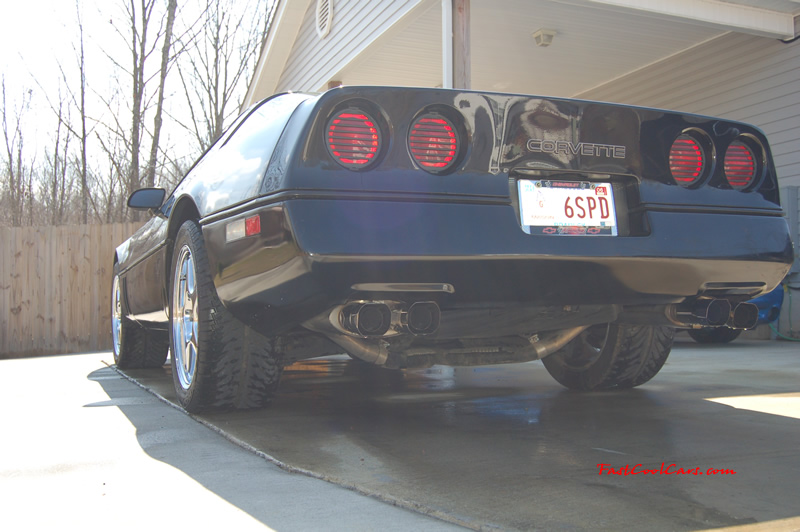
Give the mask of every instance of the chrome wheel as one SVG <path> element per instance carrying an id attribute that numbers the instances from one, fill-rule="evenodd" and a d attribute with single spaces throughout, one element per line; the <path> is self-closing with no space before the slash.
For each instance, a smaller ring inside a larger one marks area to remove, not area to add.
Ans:
<path id="1" fill-rule="evenodd" d="M 591 367 L 598 359 L 608 339 L 609 328 L 608 324 L 598 324 L 590 327 L 583 332 L 564 349 L 564 363 L 569 367 L 576 370 L 585 370 Z"/>
<path id="2" fill-rule="evenodd" d="M 121 294 L 119 276 L 115 275 L 113 280 L 111 310 L 112 330 L 112 337 L 115 362 L 118 362 L 120 353 L 121 343 L 122 315 Z"/>
<path id="3" fill-rule="evenodd" d="M 172 376 L 177 403 L 189 412 L 198 413 L 207 409 L 256 408 L 264 406 L 277 389 L 283 367 L 283 358 L 275 349 L 275 342 L 259 334 L 242 323 L 224 307 L 216 292 L 201 227 L 195 220 L 185 220 L 175 236 L 170 269 L 169 305 L 170 323 L 169 332 L 172 357 Z"/>
<path id="4" fill-rule="evenodd" d="M 173 363 L 177 371 L 178 381 L 183 389 L 188 390 L 196 376 L 198 347 L 198 321 L 197 288 L 194 262 L 191 250 L 187 244 L 180 249 L 173 279 L 172 318 L 173 339 L 172 343 Z"/>

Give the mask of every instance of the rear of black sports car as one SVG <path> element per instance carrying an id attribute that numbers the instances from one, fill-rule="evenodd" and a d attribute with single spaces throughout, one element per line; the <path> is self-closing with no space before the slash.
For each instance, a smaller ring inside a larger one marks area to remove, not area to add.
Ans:
<path id="1" fill-rule="evenodd" d="M 754 127 L 710 118 L 599 103 L 436 90 L 357 88 L 334 90 L 298 108 L 271 161 L 260 198 L 235 210 L 236 214 L 204 226 L 219 295 L 228 307 L 262 332 L 273 335 L 347 302 L 380 300 L 435 301 L 442 311 L 440 328 L 432 338 L 491 333 L 497 310 L 517 307 L 614 306 L 613 312 L 664 305 L 680 305 L 702 315 L 702 304 L 720 299 L 736 304 L 773 288 L 786 272 L 793 252 L 779 202 L 777 179 L 765 136 Z M 225 227 L 258 215 L 262 232 L 235 242 L 225 242 Z M 462 327 L 448 319 L 449 311 L 474 313 L 487 310 L 485 331 L 476 322 Z M 686 318 L 687 325 L 704 325 L 703 319 Z"/>
<path id="2" fill-rule="evenodd" d="M 744 302 L 777 286 L 792 262 L 792 246 L 779 201 L 778 181 L 766 137 L 753 126 L 702 116 L 585 101 L 446 90 L 357 87 L 337 89 L 302 101 L 295 109 L 273 151 L 257 194 L 232 206 L 202 216 L 199 221 L 216 294 L 228 313 L 275 344 L 284 362 L 342 349 L 359 359 L 397 369 L 435 364 L 469 365 L 541 359 L 560 383 L 577 390 L 639 386 L 657 373 L 669 353 L 674 328 L 753 327 L 758 311 Z"/>

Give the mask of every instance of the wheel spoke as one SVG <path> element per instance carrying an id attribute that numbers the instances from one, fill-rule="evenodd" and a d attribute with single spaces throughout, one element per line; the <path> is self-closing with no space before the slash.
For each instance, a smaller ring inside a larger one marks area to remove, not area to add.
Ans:
<path id="1" fill-rule="evenodd" d="M 195 370 L 196 363 L 197 359 L 197 354 L 196 347 L 192 343 L 188 343 L 187 346 L 186 367 L 185 368 L 187 373 L 193 377 Z"/>
<path id="2" fill-rule="evenodd" d="M 192 256 L 188 255 L 186 262 L 186 275 L 187 293 L 193 298 L 196 290 L 195 275 L 195 270 Z"/>
<path id="3" fill-rule="evenodd" d="M 572 343 L 568 345 L 563 356 L 563 360 L 567 366 L 575 370 L 588 369 L 598 359 L 607 341 L 608 325 L 598 325 L 591 327 L 579 335 Z"/>

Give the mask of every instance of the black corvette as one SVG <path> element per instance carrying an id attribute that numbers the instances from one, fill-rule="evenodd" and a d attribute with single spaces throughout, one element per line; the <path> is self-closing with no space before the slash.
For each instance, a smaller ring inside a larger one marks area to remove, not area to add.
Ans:
<path id="1" fill-rule="evenodd" d="M 244 112 L 193 167 L 170 195 L 161 189 L 141 189 L 130 196 L 128 206 L 152 211 L 148 223 L 116 249 L 112 298 L 114 353 L 119 368 L 162 366 L 171 349 L 174 383 L 180 403 L 188 410 L 259 407 L 276 391 L 283 367 L 298 360 L 344 352 L 359 360 L 391 368 L 492 364 L 540 359 L 557 382 L 574 389 L 630 388 L 648 381 L 660 370 L 670 351 L 675 328 L 731 327 L 743 330 L 756 324 L 757 308 L 745 301 L 775 288 L 788 271 L 794 253 L 780 205 L 777 177 L 766 137 L 753 126 L 702 116 L 586 101 L 436 89 L 347 87 L 316 95 L 290 93 L 273 96 Z"/>

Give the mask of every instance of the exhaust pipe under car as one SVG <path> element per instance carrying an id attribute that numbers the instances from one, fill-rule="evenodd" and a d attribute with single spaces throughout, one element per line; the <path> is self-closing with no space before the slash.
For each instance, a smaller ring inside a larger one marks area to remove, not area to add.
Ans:
<path id="1" fill-rule="evenodd" d="M 727 326 L 733 329 L 751 329 L 755 327 L 758 321 L 758 316 L 759 310 L 756 304 L 744 302 L 737 305 L 731 313 Z"/>
<path id="2" fill-rule="evenodd" d="M 359 301 L 346 304 L 330 314 L 331 324 L 344 332 L 367 338 L 380 337 L 400 333 L 408 333 L 418 337 L 435 333 L 439 327 L 441 316 L 441 312 L 437 303 L 430 301 L 415 302 L 409 306 L 402 302 L 386 301 Z"/>
<path id="3" fill-rule="evenodd" d="M 702 298 L 677 304 L 647 307 L 627 307 L 618 317 L 618 322 L 637 325 L 661 325 L 682 328 L 721 327 L 734 321 L 731 303 L 726 299 Z M 746 310 L 740 310 L 740 315 L 736 323 L 746 323 L 750 320 L 745 314 Z"/>
<path id="4" fill-rule="evenodd" d="M 726 326 L 733 329 L 751 329 L 757 325 L 759 309 L 755 304 L 745 302 L 738 303 L 733 309 L 729 300 L 704 298 L 675 305 L 648 307 L 628 307 L 620 315 L 617 321 L 630 324 L 657 324 L 685 328 L 722 327 Z"/>
<path id="5" fill-rule="evenodd" d="M 391 325 L 392 311 L 387 303 L 381 302 L 363 302 L 345 306 L 340 312 L 339 317 L 339 322 L 344 329 L 352 333 L 365 337 L 379 337 L 385 335 L 388 331 Z"/>
<path id="6" fill-rule="evenodd" d="M 415 336 L 430 335 L 437 331 L 439 326 L 441 314 L 439 306 L 434 302 L 416 302 L 411 305 L 405 315 L 405 320 L 401 314 L 401 326 Z"/>
<path id="7" fill-rule="evenodd" d="M 729 320 L 731 313 L 731 306 L 729 301 L 722 299 L 701 299 L 696 301 L 675 307 L 675 318 L 677 322 L 693 325 L 699 325 L 716 327 L 725 325 Z"/>
<path id="8" fill-rule="evenodd" d="M 380 338 L 401 333 L 409 333 L 416 336 L 432 334 L 438 330 L 441 316 L 441 312 L 437 303 L 430 301 L 416 302 L 407 307 L 405 303 L 392 301 L 355 301 L 337 307 L 304 323 L 307 328 L 313 331 L 322 333 L 349 353 L 358 358 L 381 366 L 386 364 L 389 356 L 388 343 Z"/>

